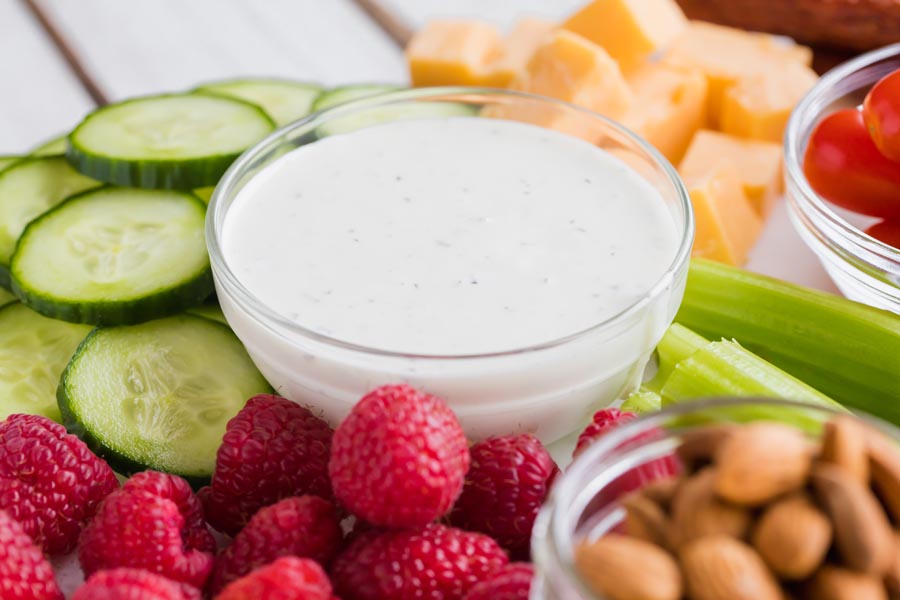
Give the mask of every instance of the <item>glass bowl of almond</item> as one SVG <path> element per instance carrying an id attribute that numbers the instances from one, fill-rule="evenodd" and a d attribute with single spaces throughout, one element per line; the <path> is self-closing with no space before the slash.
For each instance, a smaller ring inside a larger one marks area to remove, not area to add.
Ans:
<path id="1" fill-rule="evenodd" d="M 900 596 L 900 430 L 874 419 L 793 402 L 746 398 L 705 400 L 671 407 L 617 427 L 581 453 L 556 485 L 537 522 L 532 544 L 537 576 L 531 598 L 545 600 L 676 600 L 885 599 Z"/>

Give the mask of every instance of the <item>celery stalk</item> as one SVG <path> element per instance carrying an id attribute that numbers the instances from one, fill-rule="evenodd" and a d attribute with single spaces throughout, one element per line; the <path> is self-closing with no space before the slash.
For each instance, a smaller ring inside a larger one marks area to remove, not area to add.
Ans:
<path id="1" fill-rule="evenodd" d="M 640 414 L 657 411 L 661 409 L 662 403 L 661 397 L 655 392 L 648 389 L 641 388 L 641 389 L 630 394 L 622 404 L 621 410 Z"/>
<path id="2" fill-rule="evenodd" d="M 694 259 L 690 267 L 686 293 L 676 321 L 711 339 L 734 339 L 750 350 L 848 407 L 862 410 L 900 425 L 900 316 L 851 301 L 841 297 L 791 284 L 706 260 Z"/>

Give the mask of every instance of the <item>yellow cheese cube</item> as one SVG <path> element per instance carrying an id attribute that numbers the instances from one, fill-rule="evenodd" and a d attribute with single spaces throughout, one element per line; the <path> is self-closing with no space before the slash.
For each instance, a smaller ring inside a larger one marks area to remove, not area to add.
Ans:
<path id="1" fill-rule="evenodd" d="M 537 49 L 558 26 L 554 23 L 535 18 L 523 18 L 517 22 L 515 26 L 503 40 L 500 55 L 488 67 L 491 86 L 497 87 L 506 87 L 522 72 L 526 69 L 529 60 Z"/>
<path id="2" fill-rule="evenodd" d="M 673 164 L 677 164 L 682 157 L 695 133 L 705 125 L 706 109 L 707 81 L 700 69 L 661 62 L 647 64 L 629 74 L 627 80 L 635 98 L 632 107 L 622 120 L 624 124 L 649 141 Z"/>
<path id="3" fill-rule="evenodd" d="M 741 137 L 777 142 L 781 142 L 792 110 L 804 95 L 814 86 L 818 79 L 817 75 L 811 68 L 801 65 L 788 63 L 774 70 L 745 77 L 726 90 L 722 101 L 720 129 L 724 132 Z"/>
<path id="4" fill-rule="evenodd" d="M 527 69 L 515 79 L 510 87 L 514 89 L 551 97 L 567 101 L 614 119 L 621 119 L 629 109 L 632 102 L 632 94 L 617 63 L 599 46 L 580 36 L 565 30 L 557 30 L 536 50 L 528 64 Z"/>
<path id="5" fill-rule="evenodd" d="M 695 135 L 678 169 L 685 178 L 700 176 L 709 169 L 711 165 L 723 160 L 729 160 L 736 165 L 746 194 L 758 215 L 764 218 L 769 214 L 774 203 L 783 189 L 782 166 L 782 148 L 780 144 L 762 141 L 748 140 L 709 130 L 701 130 Z"/>
<path id="6" fill-rule="evenodd" d="M 487 65 L 500 56 L 502 49 L 500 33 L 496 28 L 485 23 L 470 21 L 443 20 L 431 22 L 415 34 L 407 46 L 405 54 L 408 62 L 412 84 L 416 86 L 469 85 L 492 85 L 492 76 Z"/>
<path id="7" fill-rule="evenodd" d="M 646 57 L 672 42 L 686 28 L 687 20 L 675 0 L 594 0 L 563 23 L 562 27 L 586 38 L 601 46 L 626 69 L 638 64 Z"/>
<path id="8" fill-rule="evenodd" d="M 743 190 L 737 167 L 729 161 L 721 161 L 701 175 L 685 178 L 694 210 L 696 229 L 692 255 L 740 266 L 745 263 L 750 250 L 755 243 L 762 229 L 762 221 L 751 206 Z"/>
<path id="9" fill-rule="evenodd" d="M 700 68 L 706 76 L 709 84 L 708 103 L 708 115 L 710 124 L 714 127 L 719 125 L 721 107 L 726 90 L 740 80 L 752 75 L 777 71 L 787 64 L 801 64 L 808 66 L 812 56 L 808 49 L 787 43 L 783 39 L 765 34 L 753 33 L 727 27 L 694 21 L 674 43 L 666 55 L 667 60 Z"/>

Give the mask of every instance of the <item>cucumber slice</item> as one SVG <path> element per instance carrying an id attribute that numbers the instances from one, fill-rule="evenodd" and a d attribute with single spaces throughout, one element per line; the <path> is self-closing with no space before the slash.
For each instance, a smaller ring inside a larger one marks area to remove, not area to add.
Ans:
<path id="1" fill-rule="evenodd" d="M 228 325 L 227 321 L 220 307 L 214 304 L 205 304 L 193 307 L 188 309 L 186 313 L 216 321 L 223 324 Z"/>
<path id="2" fill-rule="evenodd" d="M 276 79 L 258 78 L 249 78 L 209 83 L 198 87 L 196 91 L 223 95 L 256 104 L 264 110 L 279 127 L 308 115 L 312 110 L 313 103 L 322 92 L 322 87 L 313 84 Z"/>
<path id="3" fill-rule="evenodd" d="M 469 117 L 478 115 L 478 107 L 462 103 L 437 101 L 429 102 L 411 102 L 379 106 L 363 110 L 343 116 L 335 117 L 315 130 L 318 138 L 350 132 L 363 128 L 389 122 L 403 120 L 463 116 Z"/>
<path id="4" fill-rule="evenodd" d="M 404 86 L 389 84 L 360 84 L 337 87 L 323 92 L 315 101 L 312 106 L 313 111 L 320 111 L 348 101 L 371 96 L 383 93 L 405 89 Z"/>
<path id="5" fill-rule="evenodd" d="M 25 158 L 0 172 L 0 285 L 10 287 L 8 267 L 16 242 L 28 223 L 49 209 L 55 206 L 68 196 L 101 185 L 96 181 L 88 178 L 75 171 L 62 156 Z"/>
<path id="6" fill-rule="evenodd" d="M 31 156 L 48 156 L 61 155 L 65 154 L 68 148 L 68 134 L 64 134 L 43 143 L 34 148 L 30 153 Z"/>
<path id="7" fill-rule="evenodd" d="M 12 165 L 14 163 L 22 158 L 18 156 L 0 156 L 0 171 L 1 171 Z"/>
<path id="8" fill-rule="evenodd" d="M 68 158 L 79 171 L 98 180 L 133 187 L 187 189 L 215 185 L 227 168 L 242 152 L 272 131 L 275 125 L 261 108 L 249 103 L 222 96 L 193 93 L 164 95 L 139 98 L 103 107 L 90 114 L 78 125 L 69 138 Z"/>
<path id="9" fill-rule="evenodd" d="M 67 428 L 81 437 L 118 472 L 128 474 L 146 469 L 153 469 L 177 474 L 199 484 L 211 476 L 227 423 L 253 395 L 270 391 L 270 387 L 255 367 L 240 342 L 228 328 L 211 320 L 189 315 L 179 315 L 138 325 L 95 329 L 80 346 L 63 373 L 58 390 L 59 405 Z"/>
<path id="10" fill-rule="evenodd" d="M 0 309 L 0 421 L 13 413 L 38 414 L 60 422 L 61 417 L 56 398 L 56 389 L 62 372 L 80 344 L 91 331 L 91 326 L 69 323 L 47 318 L 18 303 L 12 303 Z"/>
<path id="11" fill-rule="evenodd" d="M 74 196 L 29 224 L 18 243 L 11 262 L 13 292 L 33 309 L 48 316 L 75 322 L 110 325 L 140 322 L 178 312 L 203 301 L 214 290 L 203 230 L 206 207 L 202 201 L 187 192 L 106 187 Z"/>
<path id="12" fill-rule="evenodd" d="M 0 308 L 17 300 L 14 295 L 10 292 L 3 288 L 0 288 Z"/>
<path id="13" fill-rule="evenodd" d="M 204 203 L 208 204 L 215 189 L 215 186 L 210 186 L 208 187 L 198 188 L 193 190 L 194 195 L 201 199 Z"/>

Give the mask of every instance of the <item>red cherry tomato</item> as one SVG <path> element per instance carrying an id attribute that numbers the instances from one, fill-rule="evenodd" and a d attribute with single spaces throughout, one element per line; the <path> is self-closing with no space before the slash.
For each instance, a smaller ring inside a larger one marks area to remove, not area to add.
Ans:
<path id="1" fill-rule="evenodd" d="M 900 162 L 900 69 L 882 78 L 870 91 L 866 96 L 863 107 L 864 119 L 871 137 L 882 154 L 892 160 Z"/>
<path id="2" fill-rule="evenodd" d="M 843 109 L 829 115 L 821 121 L 811 135 L 804 160 L 804 172 L 813 189 L 824 198 L 840 206 L 859 213 L 884 218 L 900 218 L 900 162 L 891 161 L 881 154 L 868 134 L 861 111 L 854 109 Z"/>
<path id="3" fill-rule="evenodd" d="M 879 240 L 892 247 L 900 249 L 900 221 L 883 221 L 869 227 L 865 232 L 872 237 Z"/>

